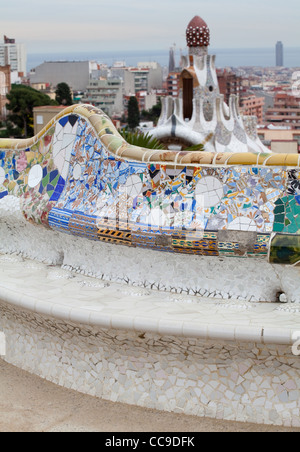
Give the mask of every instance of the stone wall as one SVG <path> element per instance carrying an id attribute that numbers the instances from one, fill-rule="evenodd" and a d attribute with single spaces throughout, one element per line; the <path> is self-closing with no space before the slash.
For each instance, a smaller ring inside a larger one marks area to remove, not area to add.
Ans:
<path id="1" fill-rule="evenodd" d="M 72 322 L 68 322 L 18 309 L 0 302 L 0 330 L 4 331 L 7 339 L 7 350 L 6 361 L 55 383 L 88 394 L 110 400 L 173 412 L 231 420 L 300 427 L 299 391 L 299 358 L 292 355 L 290 347 L 249 343 L 216 342 L 139 332 L 102 329 Z"/>

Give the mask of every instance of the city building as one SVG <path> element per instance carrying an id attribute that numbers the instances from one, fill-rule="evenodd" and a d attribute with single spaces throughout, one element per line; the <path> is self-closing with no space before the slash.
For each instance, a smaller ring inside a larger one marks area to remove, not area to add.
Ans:
<path id="1" fill-rule="evenodd" d="M 114 66 L 106 71 L 106 77 L 103 78 L 121 78 L 123 82 L 123 94 L 126 96 L 130 96 L 135 94 L 135 75 L 126 67 L 125 66 L 125 62 L 119 62 L 120 66 L 116 66 L 115 62 Z M 124 66 L 121 66 L 121 64 L 124 64 Z"/>
<path id="2" fill-rule="evenodd" d="M 300 153 L 300 130 L 295 129 L 291 129 L 287 127 L 281 126 L 283 127 L 270 125 L 268 126 L 260 127 L 258 131 L 258 136 L 264 143 L 267 146 L 274 152 L 279 153 Z"/>
<path id="3" fill-rule="evenodd" d="M 166 81 L 166 85 L 167 95 L 173 97 L 178 97 L 179 95 L 179 89 L 181 72 L 170 72 L 168 76 Z"/>
<path id="4" fill-rule="evenodd" d="M 266 114 L 266 123 L 276 125 L 286 125 L 293 129 L 300 130 L 300 97 L 296 97 L 290 93 L 286 92 L 276 92 L 274 99 L 274 107 L 267 109 Z"/>
<path id="5" fill-rule="evenodd" d="M 94 62 L 88 61 L 55 61 L 51 62 L 45 62 L 31 70 L 29 77 L 30 79 L 30 84 L 45 83 L 50 84 L 54 87 L 63 82 L 67 83 L 73 91 L 85 91 L 89 83 L 90 77 L 95 69 Z"/>
<path id="6" fill-rule="evenodd" d="M 241 100 L 241 95 L 243 91 L 242 78 L 236 75 L 236 74 L 225 69 L 220 69 L 222 70 L 217 70 L 217 74 L 220 93 L 224 95 L 224 99 L 225 103 L 229 104 L 229 100 L 231 95 L 238 95 Z"/>
<path id="7" fill-rule="evenodd" d="M 109 78 L 107 79 L 103 79 L 95 80 L 91 79 L 86 89 L 85 96 L 82 98 L 82 102 L 94 105 L 102 110 L 110 116 L 120 115 L 124 112 L 123 101 L 123 83 L 122 79 L 118 78 Z"/>
<path id="8" fill-rule="evenodd" d="M 0 66 L 5 66 L 10 65 L 11 72 L 15 72 L 21 77 L 25 76 L 27 71 L 26 67 L 27 63 L 27 55 L 25 45 L 21 43 L 16 43 L 14 39 L 10 39 L 4 36 L 4 43 L 0 44 Z"/>
<path id="9" fill-rule="evenodd" d="M 153 106 L 157 104 L 157 97 L 155 93 L 147 93 L 147 91 L 141 91 L 136 94 L 136 95 L 138 102 L 140 112 L 144 111 L 143 110 L 147 111 L 151 109 Z"/>
<path id="10" fill-rule="evenodd" d="M 138 63 L 137 67 L 133 68 L 133 67 L 129 68 L 129 71 L 134 74 L 135 89 L 135 93 L 146 90 L 147 92 L 151 92 L 153 90 L 157 89 L 161 89 L 163 84 L 163 71 L 161 67 L 158 63 L 152 62 L 144 62 L 142 63 Z"/>
<path id="11" fill-rule="evenodd" d="M 37 135 L 54 117 L 66 108 L 65 106 L 39 106 L 41 107 L 36 107 L 33 109 L 34 123 L 34 134 Z"/>
<path id="12" fill-rule="evenodd" d="M 147 93 L 147 91 L 141 91 L 137 93 L 136 92 L 135 96 L 130 95 L 126 95 L 123 97 L 124 103 L 124 113 L 126 117 L 128 114 L 128 105 L 131 97 L 136 97 L 137 100 L 140 113 L 151 110 L 158 102 L 158 97 L 156 93 L 157 92 Z"/>
<path id="13" fill-rule="evenodd" d="M 4 66 L 0 66 L 0 120 L 2 120 L 6 119 L 7 114 L 6 105 L 8 102 L 7 97 L 6 97 L 9 92 L 11 88 L 11 74 L 10 67 L 11 66 L 8 65 Z"/>
<path id="14" fill-rule="evenodd" d="M 283 43 L 280 41 L 278 41 L 276 45 L 276 66 L 279 67 L 283 67 L 284 65 L 284 54 Z"/>
<path id="15" fill-rule="evenodd" d="M 241 103 L 242 105 L 241 109 L 241 113 L 246 116 L 256 116 L 258 124 L 263 124 L 264 122 L 264 105 L 265 101 L 264 97 L 256 97 L 255 95 L 251 95 L 249 96 L 241 99 Z"/>
<path id="16" fill-rule="evenodd" d="M 57 99 L 56 98 L 56 90 L 48 83 L 32 83 L 30 86 L 34 89 L 35 89 L 46 95 L 47 95 L 53 100 Z"/>

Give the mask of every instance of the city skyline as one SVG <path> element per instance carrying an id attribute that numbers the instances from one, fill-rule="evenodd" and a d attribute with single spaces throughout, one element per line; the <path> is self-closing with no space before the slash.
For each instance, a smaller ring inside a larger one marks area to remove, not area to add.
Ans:
<path id="1" fill-rule="evenodd" d="M 204 0 L 201 4 L 194 0 L 188 0 L 183 3 L 176 0 L 161 2 L 154 0 L 150 3 L 143 3 L 133 0 L 126 4 L 121 0 L 113 0 L 109 3 L 93 0 L 83 2 L 66 0 L 62 1 L 52 0 L 51 7 L 45 10 L 37 0 L 31 0 L 29 4 L 20 0 L 16 0 L 11 4 L 1 5 L 0 29 L 2 33 L 26 44 L 28 53 L 68 51 L 123 50 L 146 50 L 167 48 L 175 42 L 179 48 L 185 48 L 185 27 L 194 15 L 200 15 L 207 23 L 211 31 L 211 46 L 226 48 L 250 48 L 273 47 L 277 41 L 283 41 L 286 47 L 298 47 L 300 42 L 300 32 L 298 26 L 300 19 L 299 3 L 294 0 L 286 0 L 284 9 L 280 0 L 274 0 L 271 5 L 257 0 L 253 0 L 251 4 L 243 0 L 228 0 L 224 10 L 224 2 L 220 0 Z M 217 13 L 221 10 L 222 14 Z"/>

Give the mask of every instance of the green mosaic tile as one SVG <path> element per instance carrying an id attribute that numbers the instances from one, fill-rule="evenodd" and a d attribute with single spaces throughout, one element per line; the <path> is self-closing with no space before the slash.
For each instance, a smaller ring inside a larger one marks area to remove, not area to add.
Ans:
<path id="1" fill-rule="evenodd" d="M 276 232 L 283 232 L 284 226 L 283 224 L 279 223 L 274 223 L 273 227 L 273 231 Z"/>
<path id="2" fill-rule="evenodd" d="M 281 205 L 276 206 L 274 210 L 274 213 L 275 215 L 285 213 L 285 207 L 282 203 Z"/>
<path id="3" fill-rule="evenodd" d="M 294 265 L 300 261 L 300 235 L 276 234 L 271 243 L 270 252 L 270 263 L 285 264 Z"/>
<path id="4" fill-rule="evenodd" d="M 278 214 L 280 215 L 275 215 L 275 221 L 276 223 L 280 223 L 284 224 L 285 219 L 285 215 L 283 214 Z"/>
<path id="5" fill-rule="evenodd" d="M 294 217 L 293 213 L 289 212 L 287 212 L 286 217 L 286 219 L 290 220 L 291 223 L 294 222 Z"/>
<path id="6" fill-rule="evenodd" d="M 49 175 L 49 173 L 43 178 L 42 183 L 43 187 L 45 188 L 49 182 L 50 173 Z"/>
<path id="7" fill-rule="evenodd" d="M 298 227 L 296 223 L 291 224 L 289 227 L 288 225 L 287 232 L 291 234 L 296 234 L 298 231 Z"/>

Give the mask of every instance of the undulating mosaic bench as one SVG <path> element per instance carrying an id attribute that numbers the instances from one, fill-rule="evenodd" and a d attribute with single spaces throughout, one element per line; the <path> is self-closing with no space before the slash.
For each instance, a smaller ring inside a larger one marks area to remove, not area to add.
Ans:
<path id="1" fill-rule="evenodd" d="M 147 150 L 128 145 L 118 133 L 107 116 L 91 106 L 78 105 L 68 108 L 56 117 L 38 136 L 28 140 L 0 140 L 0 330 L 6 337 L 6 360 L 55 383 L 93 395 L 117 401 L 170 411 L 235 420 L 292 426 L 299 426 L 300 411 L 299 360 L 295 343 L 299 329 L 299 239 L 300 185 L 299 155 L 250 154 L 160 151 Z M 280 305 L 273 303 L 280 298 L 295 304 Z"/>
<path id="2" fill-rule="evenodd" d="M 8 215 L 15 226 L 14 209 L 19 209 L 28 222 L 43 226 L 47 229 L 98 242 L 124 245 L 132 251 L 111 248 L 109 253 L 119 255 L 109 270 L 97 265 L 92 252 L 87 259 L 67 264 L 95 275 L 122 277 L 139 285 L 152 276 L 152 284 L 177 290 L 179 286 L 207 295 L 211 293 L 244 296 L 235 286 L 235 280 L 252 273 L 257 285 L 265 286 L 265 294 L 248 293 L 249 297 L 274 301 L 279 294 L 286 291 L 289 301 L 300 300 L 297 269 L 291 267 L 288 272 L 289 280 L 297 278 L 291 286 L 285 288 L 286 265 L 295 266 L 300 258 L 300 194 L 299 155 L 159 151 L 138 148 L 127 144 L 118 133 L 109 118 L 96 108 L 85 105 L 68 107 L 48 124 L 38 136 L 28 140 L 0 140 L 0 221 L 9 223 Z M 6 231 L 6 239 L 1 241 L 0 249 L 26 253 L 29 258 L 33 256 L 67 265 L 63 258 L 68 254 L 64 246 L 65 240 L 57 239 L 48 252 L 42 252 L 47 241 L 45 237 L 26 246 L 24 242 L 32 240 L 32 235 L 24 232 L 23 245 Z M 157 250 L 175 254 L 178 267 L 173 275 L 173 285 L 163 278 L 150 275 L 145 261 L 151 260 L 151 255 L 144 250 Z M 134 268 L 134 255 L 144 265 L 145 271 L 135 272 L 137 281 L 121 256 L 131 256 Z M 197 277 L 199 285 L 180 281 L 182 274 L 188 279 Z M 231 291 L 223 285 L 222 274 L 231 281 Z M 201 273 L 207 279 L 215 278 L 210 285 L 201 284 Z M 273 287 L 270 291 L 266 281 L 271 278 Z M 234 256 L 238 262 L 231 261 Z"/>

